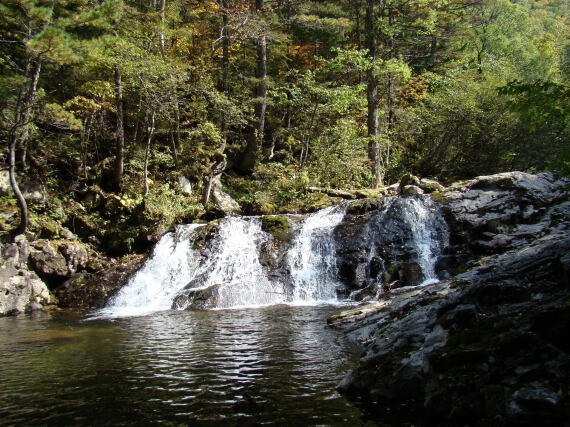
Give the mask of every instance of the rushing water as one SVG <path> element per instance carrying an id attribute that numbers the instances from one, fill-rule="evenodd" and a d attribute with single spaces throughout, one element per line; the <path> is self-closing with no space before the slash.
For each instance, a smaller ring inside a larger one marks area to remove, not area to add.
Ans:
<path id="1" fill-rule="evenodd" d="M 293 303 L 311 303 L 336 300 L 335 287 L 340 284 L 337 277 L 336 254 L 336 244 L 333 237 L 334 228 L 343 220 L 346 210 L 346 206 L 341 205 L 326 208 L 310 216 L 304 221 L 291 249 L 288 253 L 288 261 L 293 283 Z"/>
<path id="2" fill-rule="evenodd" d="M 144 425 L 148 424 L 187 425 L 254 425 L 266 423 L 278 425 L 362 425 L 361 412 L 335 392 L 335 386 L 354 359 L 354 350 L 338 331 L 325 328 L 326 318 L 340 310 L 331 306 L 309 307 L 274 306 L 247 310 L 183 311 L 169 310 L 145 316 L 124 318 L 114 321 L 104 320 L 84 321 L 78 316 L 38 313 L 34 318 L 27 316 L 0 318 L 0 425 Z"/>
<path id="3" fill-rule="evenodd" d="M 402 212 L 411 232 L 411 237 L 417 253 L 417 261 L 424 274 L 425 278 L 421 285 L 425 286 L 439 281 L 435 271 L 436 262 L 441 254 L 441 244 L 437 230 L 437 224 L 443 223 L 440 212 L 430 210 L 421 199 L 409 197 L 400 199 L 403 208 Z"/>

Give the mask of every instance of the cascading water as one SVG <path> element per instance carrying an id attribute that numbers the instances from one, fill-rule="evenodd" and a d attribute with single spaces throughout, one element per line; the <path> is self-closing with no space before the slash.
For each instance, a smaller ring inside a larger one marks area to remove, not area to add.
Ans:
<path id="1" fill-rule="evenodd" d="M 209 258 L 197 268 L 194 282 L 180 295 L 184 298 L 177 298 L 176 308 L 182 309 L 187 308 L 191 305 L 193 298 L 189 295 L 208 297 L 208 301 L 203 308 L 225 308 L 245 306 L 258 306 L 276 304 L 285 302 L 285 293 L 282 282 L 270 281 L 259 260 L 261 246 L 269 240 L 270 236 L 261 230 L 261 222 L 259 218 L 240 218 L 236 217 L 224 220 L 221 224 L 212 246 Z"/>
<path id="2" fill-rule="evenodd" d="M 424 280 L 420 285 L 425 286 L 439 281 L 435 271 L 436 262 L 441 254 L 441 245 L 436 226 L 443 223 L 443 222 L 436 213 L 428 208 L 422 199 L 409 197 L 403 199 L 403 210 L 406 214 L 406 220 L 410 227 L 412 240 L 417 252 L 417 261 L 424 275 Z"/>
<path id="3" fill-rule="evenodd" d="M 95 316 L 128 316 L 144 314 L 170 308 L 175 295 L 181 289 L 192 279 L 199 264 L 199 260 L 192 248 L 188 243 L 193 237 L 195 233 L 202 225 L 191 224 L 178 226 L 175 231 L 165 234 L 156 245 L 151 255 L 144 265 L 115 296 L 113 296 L 105 308 L 99 311 Z"/>
<path id="4" fill-rule="evenodd" d="M 174 233 L 167 233 L 159 242 L 141 270 L 95 315 L 107 317 L 128 316 L 172 308 L 187 309 L 233 308 L 247 306 L 262 306 L 278 304 L 314 304 L 337 301 L 337 291 L 346 289 L 338 276 L 337 259 L 341 246 L 337 248 L 335 231 L 342 222 L 347 210 L 347 203 L 324 209 L 306 217 L 288 221 L 294 228 L 293 239 L 283 241 L 262 229 L 263 219 L 258 217 L 227 218 L 201 229 L 199 225 L 178 226 Z M 364 234 L 374 236 L 365 250 L 366 274 L 370 275 L 372 260 L 379 265 L 377 261 L 398 241 L 403 243 L 423 272 L 423 285 L 437 281 L 435 263 L 441 251 L 441 239 L 439 235 L 441 216 L 425 198 L 394 198 L 385 200 L 383 209 L 375 216 L 376 220 L 365 226 Z M 382 262 L 394 262 L 388 258 Z"/>
<path id="5" fill-rule="evenodd" d="M 336 261 L 336 247 L 333 233 L 335 228 L 344 218 L 346 210 L 346 204 L 323 209 L 308 217 L 303 223 L 299 233 L 296 237 L 287 257 L 293 284 L 293 302 L 301 303 L 336 300 L 336 287 L 342 284 L 338 280 Z"/>

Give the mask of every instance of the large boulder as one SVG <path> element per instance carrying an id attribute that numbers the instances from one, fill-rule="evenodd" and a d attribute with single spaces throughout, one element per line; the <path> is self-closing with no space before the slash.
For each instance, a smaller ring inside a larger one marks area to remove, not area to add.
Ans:
<path id="1" fill-rule="evenodd" d="M 227 216 L 233 216 L 241 214 L 241 207 L 230 195 L 223 191 L 221 181 L 219 176 L 212 179 L 211 195 L 210 196 L 212 203 Z"/>
<path id="2" fill-rule="evenodd" d="M 453 269 L 461 268 L 468 261 L 483 255 L 499 254 L 525 244 L 553 232 L 567 231 L 570 227 L 570 201 L 568 190 L 570 183 L 569 179 L 559 179 L 552 173 L 531 174 L 519 172 L 510 172 L 495 175 L 478 177 L 472 180 L 455 184 L 443 191 L 431 194 L 433 198 L 442 204 L 446 219 L 450 226 L 451 236 L 451 246 L 446 253 L 450 257 L 443 261 Z"/>
<path id="3" fill-rule="evenodd" d="M 535 425 L 564 426 L 570 418 L 570 347 L 566 336 L 570 326 L 570 255 L 570 233 L 562 232 L 546 236 L 533 243 L 486 260 L 478 267 L 454 278 L 431 286 L 399 289 L 384 295 L 382 301 L 330 320 L 332 324 L 345 330 L 351 338 L 365 347 L 365 352 L 358 366 L 340 383 L 339 390 L 344 394 L 363 403 L 371 413 L 380 417 L 395 417 L 401 422 L 429 425 Z"/>
<path id="4" fill-rule="evenodd" d="M 28 270 L 27 265 L 28 258 L 30 251 L 30 247 L 24 236 L 18 236 L 15 243 L 5 245 L 1 252 L 0 261 L 0 316 L 11 314 L 18 314 L 30 309 L 39 309 L 51 303 L 50 293 L 46 285 L 38 276 L 35 272 Z"/>

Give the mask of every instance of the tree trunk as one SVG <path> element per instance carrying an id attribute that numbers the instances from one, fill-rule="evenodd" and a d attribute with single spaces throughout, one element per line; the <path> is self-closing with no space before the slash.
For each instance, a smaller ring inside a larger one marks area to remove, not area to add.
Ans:
<path id="1" fill-rule="evenodd" d="M 37 92 L 37 87 L 41 71 L 42 63 L 42 58 L 37 58 L 30 80 L 23 108 L 23 117 L 22 134 L 16 137 L 20 147 L 20 166 L 24 172 L 28 169 L 27 162 L 27 156 L 30 134 L 29 125 L 31 124 L 33 117 L 33 109 Z"/>
<path id="2" fill-rule="evenodd" d="M 117 113 L 116 124 L 116 130 L 115 134 L 116 140 L 116 148 L 113 177 L 113 187 L 116 192 L 120 192 L 122 188 L 122 181 L 124 170 L 124 134 L 123 111 L 123 93 L 121 73 L 119 67 L 115 66 L 114 72 L 115 78 L 115 100 Z"/>
<path id="3" fill-rule="evenodd" d="M 368 145 L 368 156 L 371 163 L 372 181 L 373 187 L 378 187 L 381 183 L 379 179 L 380 175 L 381 163 L 379 143 L 378 106 L 378 85 L 377 78 L 374 66 L 371 66 L 367 73 L 367 132 L 369 140 Z M 377 38 L 376 29 L 374 23 L 374 0 L 367 0 L 367 6 L 365 18 L 366 37 L 369 59 L 374 62 L 376 60 L 377 42 Z"/>
<path id="4" fill-rule="evenodd" d="M 13 129 L 10 136 L 9 153 L 9 178 L 11 187 L 16 197 L 20 213 L 20 222 L 14 233 L 15 236 L 25 233 L 27 229 L 29 221 L 29 215 L 26 201 L 21 192 L 16 179 L 15 160 L 15 155 L 17 140 L 17 130 Z"/>
<path id="5" fill-rule="evenodd" d="M 266 79 L 267 75 L 267 44 L 265 32 L 263 28 L 258 34 L 257 43 L 257 64 L 256 77 L 258 81 L 255 92 L 256 98 L 255 112 L 256 124 L 248 140 L 247 146 L 238 168 L 243 173 L 250 174 L 253 172 L 258 161 L 264 138 L 265 120 L 265 116 L 267 105 L 266 95 L 267 89 Z M 261 17 L 261 13 L 264 9 L 264 0 L 256 0 L 255 7 L 259 17 Z"/>
<path id="6" fill-rule="evenodd" d="M 164 59 L 165 55 L 165 35 L 166 15 L 165 11 L 166 7 L 166 0 L 161 0 L 161 7 L 160 11 L 161 17 L 161 26 L 159 38 L 161 55 Z"/>
<path id="7" fill-rule="evenodd" d="M 145 157 L 144 166 L 144 183 L 145 189 L 144 196 L 146 197 L 149 191 L 148 174 L 148 165 L 150 156 L 152 140 L 155 129 L 155 112 L 153 109 L 150 115 L 150 124 L 149 124 L 147 140 Z"/>

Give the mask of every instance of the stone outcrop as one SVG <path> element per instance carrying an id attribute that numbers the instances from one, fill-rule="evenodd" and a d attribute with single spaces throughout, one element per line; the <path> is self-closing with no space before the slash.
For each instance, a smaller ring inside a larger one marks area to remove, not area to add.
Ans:
<path id="1" fill-rule="evenodd" d="M 211 193 L 210 197 L 212 202 L 224 215 L 229 216 L 241 215 L 241 210 L 240 206 L 230 195 L 223 191 L 222 184 L 219 176 L 212 179 Z"/>
<path id="2" fill-rule="evenodd" d="M 566 335 L 570 325 L 570 206 L 567 181 L 550 173 L 532 174 L 513 172 L 476 178 L 442 190 L 433 186 L 432 196 L 439 204 L 448 224 L 449 242 L 439 261 L 437 270 L 444 281 L 426 286 L 389 289 L 375 295 L 376 301 L 330 318 L 331 325 L 342 329 L 365 349 L 359 365 L 338 385 L 341 392 L 360 402 L 373 416 L 399 424 L 444 425 L 542 425 L 564 426 L 570 418 L 570 349 Z M 371 263 L 358 254 L 359 244 L 353 244 L 354 254 L 344 259 L 359 260 L 353 265 L 370 267 Z M 358 211 L 357 222 L 375 211 Z M 367 236 L 355 233 L 356 241 Z"/>
<path id="3" fill-rule="evenodd" d="M 83 271 L 72 275 L 61 285 L 54 290 L 55 295 L 59 301 L 58 305 L 63 308 L 85 309 L 94 309 L 103 307 L 109 298 L 123 286 L 125 285 L 131 275 L 135 273 L 141 266 L 144 257 L 140 255 L 133 255 L 120 262 L 113 262 L 107 265 L 103 268 L 99 268 L 97 272 L 91 272 Z"/>
<path id="4" fill-rule="evenodd" d="M 446 225 L 439 206 L 427 196 L 403 197 L 397 195 L 380 199 L 365 199 L 351 204 L 343 221 L 335 230 L 335 236 L 337 243 L 337 255 L 340 278 L 356 300 L 367 299 L 383 291 L 382 287 L 397 287 L 417 284 L 425 280 L 424 273 L 418 263 L 418 239 L 429 238 L 433 241 L 437 249 L 446 246 L 448 237 Z M 427 232 L 431 236 L 422 236 Z M 426 227 L 422 232 L 421 227 Z"/>
<path id="5" fill-rule="evenodd" d="M 365 400 L 369 409 L 379 415 L 384 408 L 401 408 L 403 420 L 408 412 L 416 412 L 426 424 L 442 425 L 561 425 L 570 418 L 569 380 L 570 376 L 570 349 L 566 335 L 570 324 L 570 255 L 570 237 L 567 232 L 543 237 L 534 243 L 498 256 L 487 263 L 457 277 L 434 285 L 403 290 L 385 295 L 382 301 L 332 320 L 332 324 L 345 329 L 349 336 L 363 344 L 366 349 L 359 366 L 338 386 L 342 393 Z"/>
<path id="6" fill-rule="evenodd" d="M 7 244 L 1 249 L 0 264 L 0 315 L 17 314 L 28 311 L 41 309 L 51 303 L 51 297 L 48 289 L 46 285 L 38 276 L 35 272 L 28 269 L 27 265 L 30 252 L 30 246 L 24 236 L 18 236 L 15 243 Z"/>

